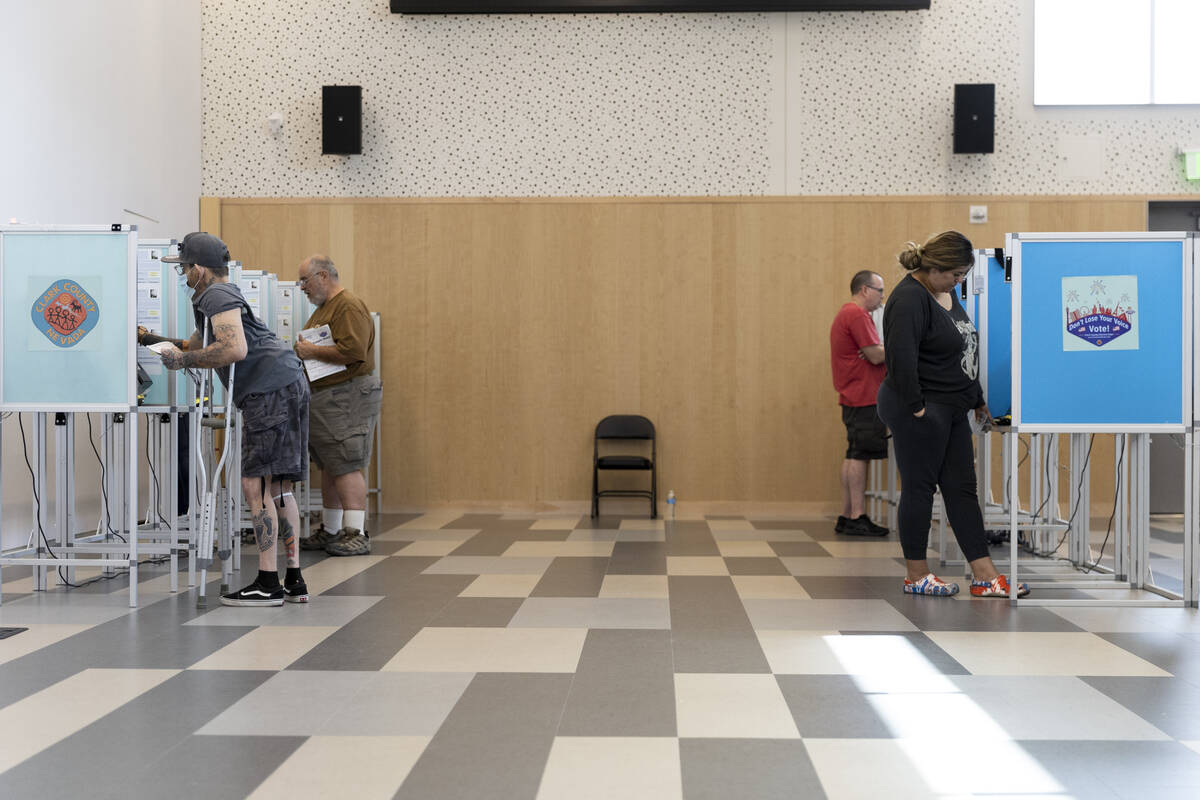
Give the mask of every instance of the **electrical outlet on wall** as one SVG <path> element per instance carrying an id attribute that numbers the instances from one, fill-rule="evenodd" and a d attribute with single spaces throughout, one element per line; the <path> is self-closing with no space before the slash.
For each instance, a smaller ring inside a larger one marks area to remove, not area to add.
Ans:
<path id="1" fill-rule="evenodd" d="M 986 205 L 973 205 L 969 207 L 969 222 L 972 224 L 979 224 L 988 222 L 988 210 Z"/>

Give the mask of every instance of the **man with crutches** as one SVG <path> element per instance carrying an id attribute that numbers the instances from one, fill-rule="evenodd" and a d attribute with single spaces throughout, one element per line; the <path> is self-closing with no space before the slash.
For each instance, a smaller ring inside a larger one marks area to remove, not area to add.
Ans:
<path id="1" fill-rule="evenodd" d="M 214 368 L 226 389 L 230 388 L 229 367 L 237 363 L 231 401 L 242 412 L 241 472 L 242 488 L 251 516 L 259 551 L 259 571 L 255 580 L 243 589 L 221 596 L 224 606 L 279 606 L 287 602 L 308 602 L 308 592 L 299 567 L 297 542 L 299 511 L 292 485 L 307 478 L 309 397 L 308 383 L 299 358 L 255 316 L 237 286 L 229 282 L 229 250 L 218 237 L 198 232 L 184 236 L 178 256 L 162 259 L 174 263 L 191 291 L 197 328 L 183 349 L 167 346 L 160 355 L 166 368 Z M 277 542 L 283 542 L 288 568 L 282 585 L 277 572 Z"/>

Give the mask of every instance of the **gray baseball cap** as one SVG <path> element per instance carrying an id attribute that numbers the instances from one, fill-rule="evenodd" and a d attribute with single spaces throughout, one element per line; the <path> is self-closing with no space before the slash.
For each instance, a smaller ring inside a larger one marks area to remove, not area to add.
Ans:
<path id="1" fill-rule="evenodd" d="M 187 234 L 180 245 L 179 256 L 163 257 L 160 261 L 174 263 L 185 263 L 208 267 L 225 267 L 230 259 L 230 253 L 224 242 L 217 237 L 205 232 L 195 232 Z"/>

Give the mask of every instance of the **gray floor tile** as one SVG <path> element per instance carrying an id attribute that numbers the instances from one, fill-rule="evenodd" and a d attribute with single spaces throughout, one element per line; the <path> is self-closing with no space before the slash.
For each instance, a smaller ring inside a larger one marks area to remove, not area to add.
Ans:
<path id="1" fill-rule="evenodd" d="M 766 673 L 770 670 L 746 611 L 729 577 L 713 576 L 671 576 L 668 580 L 673 638 L 675 671 L 679 673 Z"/>
<path id="2" fill-rule="evenodd" d="M 1171 673 L 1176 677 L 1200 687 L 1200 641 L 1192 637 L 1166 632 L 1149 632 L 1147 633 L 1097 633 L 1100 637 L 1154 664 Z"/>
<path id="3" fill-rule="evenodd" d="M 451 556 L 440 558 L 423 570 L 424 575 L 468 575 L 477 576 L 483 574 L 519 574 L 542 575 L 551 565 L 553 559 L 549 557 Z M 393 560 L 419 560 L 415 559 L 390 559 Z"/>
<path id="4" fill-rule="evenodd" d="M 671 624 L 668 600 L 647 598 L 539 598 L 531 597 L 523 602 L 509 624 L 510 627 L 568 628 L 573 627 L 623 629 L 669 629 Z"/>
<path id="5" fill-rule="evenodd" d="M 802 738 L 891 738 L 893 734 L 852 677 L 843 675 L 777 675 L 776 678 Z"/>
<path id="6" fill-rule="evenodd" d="M 415 765 L 396 795 L 397 800 L 475 800 L 479 798 L 533 798 L 536 794 L 571 683 L 571 675 L 510 673 L 506 674 L 480 674 L 474 679 Z"/>
<path id="7" fill-rule="evenodd" d="M 462 543 L 450 553 L 454 556 L 501 556 L 517 539 L 517 532 L 484 530 Z"/>
<path id="8" fill-rule="evenodd" d="M 1025 607 L 1014 608 L 1004 598 L 968 598 L 967 601 L 978 617 L 974 630 L 998 632 L 1002 631 L 1021 632 L 1077 632 L 1083 629 L 1069 622 L 1047 608 Z"/>
<path id="9" fill-rule="evenodd" d="M 467 514 L 443 526 L 444 528 L 463 529 L 480 529 L 486 531 L 527 531 L 535 521 L 534 517 L 520 518 L 496 514 L 479 513 L 481 514 Z"/>
<path id="10" fill-rule="evenodd" d="M 427 624 L 434 627 L 506 627 L 522 604 L 521 598 L 489 598 L 459 597 L 450 601 L 444 609 Z"/>
<path id="11" fill-rule="evenodd" d="M 146 770 L 150 764 L 190 737 L 195 730 L 252 691 L 270 676 L 266 672 L 194 671 L 180 673 L 92 724 L 0 775 L 0 797 L 119 797 L 124 778 L 135 778 Z M 110 773 L 115 764 L 124 764 L 121 780 L 97 780 L 97 776 Z M 128 756 L 135 751 L 139 757 L 131 760 Z"/>
<path id="12" fill-rule="evenodd" d="M 674 736 L 676 732 L 671 640 L 670 631 L 636 630 L 593 630 L 588 633 L 558 732 L 558 736 Z"/>
<path id="13" fill-rule="evenodd" d="M 331 635 L 291 665 L 288 670 L 379 670 L 414 636 L 446 607 L 474 579 L 469 576 L 422 576 L 409 579 L 390 596 L 382 600 Z"/>
<path id="14" fill-rule="evenodd" d="M 438 557 L 414 557 L 390 558 L 377 563 L 323 592 L 321 598 L 333 595 L 379 596 L 388 594 L 395 586 L 438 562 Z"/>
<path id="15" fill-rule="evenodd" d="M 181 593 L 139 608 L 136 615 L 124 615 L 18 659 L 0 665 L 0 709 L 86 668 L 139 667 L 183 668 L 206 656 L 245 633 L 246 628 L 227 629 L 214 633 L 204 633 L 181 630 L 180 626 L 204 612 L 195 609 L 195 593 Z M 150 646 L 149 642 L 161 637 L 161 647 Z"/>
<path id="16" fill-rule="evenodd" d="M 915 626 L 886 602 L 881 600 L 802 600 L 752 599 L 744 601 L 747 614 L 755 629 L 799 630 L 880 631 L 898 631 L 915 630 Z"/>
<path id="17" fill-rule="evenodd" d="M 667 547 L 666 542 L 647 542 L 617 541 L 609 560 L 608 573 L 616 575 L 625 574 L 643 574 L 666 575 L 667 571 L 666 565 Z"/>
<path id="18" fill-rule="evenodd" d="M 394 736 L 407 735 L 434 735 L 474 676 L 468 673 L 412 673 L 361 671 L 284 671 L 276 674 L 199 730 L 198 734 L 227 736 L 342 735 Z"/>
<path id="19" fill-rule="evenodd" d="M 1128 677 L 1083 677 L 1082 680 L 1174 738 L 1185 740 L 1200 740 L 1200 687 L 1178 678 Z"/>
<path id="20" fill-rule="evenodd" d="M 598 597 L 609 562 L 607 557 L 555 557 L 543 574 L 541 579 L 531 592 L 529 597 Z"/>
<path id="21" fill-rule="evenodd" d="M 1151 798 L 1167 800 L 1180 800 L 1200 796 L 1200 754 L 1174 742 L 1021 741 L 1022 748 L 1063 787 L 1063 796 L 1082 798 Z"/>
<path id="22" fill-rule="evenodd" d="M 776 557 L 726 557 L 725 561 L 730 575 L 755 575 L 762 576 L 781 575 L 786 576 L 791 575 Z"/>
<path id="23" fill-rule="evenodd" d="M 814 543 L 813 539 L 806 531 L 795 529 L 772 529 L 766 530 L 756 528 L 748 530 L 742 529 L 716 530 L 711 533 L 715 541 L 758 541 L 777 542 Z M 826 551 L 817 555 L 829 555 Z"/>
<path id="24" fill-rule="evenodd" d="M 679 522 L 671 524 L 666 531 L 667 556 L 719 556 L 720 552 L 710 529 L 702 523 Z"/>
<path id="25" fill-rule="evenodd" d="M 129 790 L 118 785 L 110 797 L 124 799 L 137 798 L 203 797 L 207 800 L 241 800 L 246 797 L 287 759 L 304 741 L 304 737 L 237 737 L 193 736 L 179 744 L 140 773 Z"/>
<path id="26" fill-rule="evenodd" d="M 797 581 L 813 599 L 882 599 L 879 592 L 863 577 L 853 576 L 818 576 L 806 575 L 797 577 Z M 894 587 L 895 579 L 885 579 Z"/>
<path id="27" fill-rule="evenodd" d="M 727 800 L 732 797 L 741 800 L 790 800 L 794 798 L 818 800 L 826 796 L 802 742 L 795 740 L 747 739 L 680 739 L 680 750 L 684 800 Z"/>
<path id="28" fill-rule="evenodd" d="M 623 517 L 619 516 L 605 515 L 602 514 L 596 518 L 584 517 L 577 523 L 576 528 L 581 530 L 592 529 L 619 529 Z"/>
<path id="29" fill-rule="evenodd" d="M 286 603 L 281 607 L 241 607 L 219 606 L 188 622 L 186 626 L 343 626 L 370 608 L 383 598 L 375 596 L 320 595 L 303 604 Z"/>
<path id="30" fill-rule="evenodd" d="M 790 530 L 794 530 L 798 528 L 819 527 L 827 526 L 831 531 L 833 523 L 827 523 L 824 521 L 805 521 L 801 523 L 793 519 L 757 519 L 751 518 L 749 520 L 754 528 L 762 530 L 775 530 L 779 529 Z"/>

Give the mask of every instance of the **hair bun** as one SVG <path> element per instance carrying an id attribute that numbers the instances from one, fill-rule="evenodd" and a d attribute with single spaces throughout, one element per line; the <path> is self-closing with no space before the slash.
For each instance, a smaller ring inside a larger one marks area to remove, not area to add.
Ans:
<path id="1" fill-rule="evenodd" d="M 898 256 L 899 263 L 906 271 L 913 271 L 921 268 L 922 264 L 923 247 L 914 242 L 910 241 L 905 244 L 905 248 Z"/>

